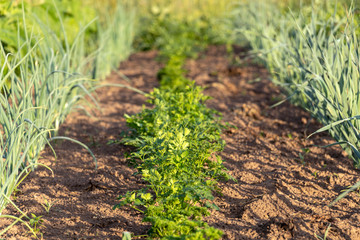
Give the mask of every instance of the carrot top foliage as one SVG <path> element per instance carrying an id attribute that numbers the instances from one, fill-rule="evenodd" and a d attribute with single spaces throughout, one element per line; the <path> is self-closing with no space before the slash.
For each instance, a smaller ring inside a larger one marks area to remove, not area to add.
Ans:
<path id="1" fill-rule="evenodd" d="M 200 20 L 189 20 L 185 18 L 177 18 L 170 15 L 157 12 L 147 31 L 141 32 L 139 36 L 137 46 L 142 49 L 159 48 L 159 59 L 165 62 L 165 66 L 156 74 L 161 84 L 147 97 L 153 108 L 145 108 L 138 114 L 131 116 L 126 116 L 130 131 L 128 136 L 121 141 L 125 144 L 134 146 L 138 149 L 132 153 L 129 160 L 136 166 L 142 177 L 148 184 L 145 189 L 129 192 L 119 198 L 120 202 L 113 208 L 118 208 L 126 205 L 130 206 L 144 214 L 144 221 L 152 223 L 152 227 L 149 233 L 150 238 L 173 239 L 220 239 L 222 235 L 221 231 L 209 226 L 201 219 L 210 214 L 209 209 L 219 209 L 211 202 L 214 198 L 213 192 L 220 191 L 216 186 L 218 180 L 226 180 L 233 179 L 227 174 L 221 158 L 216 152 L 222 151 L 225 143 L 220 137 L 221 131 L 225 126 L 221 124 L 219 113 L 206 107 L 205 102 L 210 98 L 202 94 L 202 88 L 195 86 L 195 83 L 185 76 L 186 72 L 184 65 L 187 58 L 196 58 L 199 52 L 205 49 L 207 45 L 217 41 L 209 19 L 204 18 Z"/>
<path id="2" fill-rule="evenodd" d="M 193 238 L 197 239 L 219 239 L 221 235 L 219 231 L 210 227 L 205 223 L 201 221 L 201 217 L 209 214 L 208 208 L 218 208 L 210 202 L 214 198 L 211 191 L 217 191 L 216 185 L 217 179 L 229 179 L 221 160 L 215 153 L 223 149 L 224 143 L 220 137 L 222 126 L 219 121 L 214 110 L 207 108 L 204 104 L 208 98 L 201 93 L 202 89 L 189 84 L 182 90 L 176 91 L 155 89 L 148 99 L 155 107 L 151 109 L 144 109 L 141 113 L 131 116 L 127 116 L 127 122 L 132 134 L 122 140 L 125 144 L 135 146 L 138 150 L 132 153 L 130 159 L 136 165 L 144 180 L 149 183 L 146 189 L 130 192 L 120 197 L 121 201 L 115 208 L 130 204 L 134 209 L 141 205 L 145 216 L 144 220 L 153 223 L 150 235 L 154 237 L 190 237 L 201 236 L 206 238 Z"/>

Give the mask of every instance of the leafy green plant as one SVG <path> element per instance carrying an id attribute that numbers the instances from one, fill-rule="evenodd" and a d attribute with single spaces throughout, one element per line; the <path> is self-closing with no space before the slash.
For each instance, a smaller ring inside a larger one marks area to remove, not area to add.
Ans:
<path id="1" fill-rule="evenodd" d="M 308 148 L 303 148 L 302 151 L 303 153 L 300 152 L 299 155 L 300 160 L 303 165 L 304 165 L 306 164 L 305 160 L 305 156 L 310 152 L 310 149 Z"/>
<path id="2" fill-rule="evenodd" d="M 131 130 L 128 137 L 121 140 L 126 144 L 137 147 L 137 151 L 132 153 L 130 157 L 135 163 L 137 159 L 141 160 L 137 167 L 138 171 L 142 174 L 143 179 L 149 183 L 146 189 L 131 192 L 119 197 L 120 202 L 113 208 L 117 208 L 127 205 L 139 211 L 145 215 L 144 221 L 152 223 L 152 228 L 149 234 L 153 237 L 169 237 L 178 238 L 187 237 L 197 239 L 217 239 L 221 238 L 221 232 L 201 221 L 201 217 L 209 214 L 208 208 L 218 209 L 212 202 L 213 198 L 212 191 L 216 191 L 217 180 L 231 178 L 225 171 L 221 158 L 214 153 L 223 149 L 224 143 L 220 137 L 221 130 L 224 126 L 220 124 L 220 119 L 215 116 L 217 112 L 205 106 L 205 101 L 209 98 L 201 93 L 202 88 L 196 87 L 192 83 L 181 89 L 173 90 L 168 88 L 156 89 L 149 95 L 149 102 L 154 104 L 154 108 L 148 109 L 144 108 L 141 113 L 131 116 L 127 116 L 127 123 Z"/>
<path id="3" fill-rule="evenodd" d="M 43 222 L 42 216 L 36 216 L 35 214 L 31 213 L 31 217 L 29 221 L 30 226 L 32 227 L 34 232 L 37 233 L 39 233 L 41 225 Z"/>
<path id="4" fill-rule="evenodd" d="M 122 143 L 136 147 L 136 151 L 130 154 L 129 161 L 136 166 L 143 179 L 148 183 L 146 188 L 130 192 L 118 197 L 119 203 L 115 205 L 114 209 L 126 206 L 131 207 L 144 215 L 144 221 L 152 223 L 152 227 L 149 233 L 150 238 L 173 239 L 220 239 L 223 233 L 202 221 L 202 217 L 210 214 L 209 209 L 219 209 L 216 205 L 212 203 L 213 197 L 212 193 L 220 190 L 216 187 L 217 181 L 233 179 L 226 172 L 221 159 L 216 153 L 224 148 L 224 142 L 220 137 L 221 131 L 225 126 L 220 123 L 219 113 L 206 107 L 205 102 L 210 98 L 202 94 L 202 88 L 195 86 L 194 82 L 185 77 L 184 65 L 187 58 L 194 58 L 210 43 L 214 43 L 216 38 L 212 28 L 211 19 L 204 17 L 193 19 L 175 17 L 168 8 L 158 8 L 153 6 L 146 21 L 151 23 L 144 25 L 145 31 L 141 31 L 136 41 L 137 47 L 143 49 L 150 49 L 155 48 L 160 50 L 159 59 L 165 61 L 165 66 L 158 72 L 157 76 L 161 85 L 148 95 L 148 102 L 152 104 L 152 108 L 144 108 L 140 113 L 131 116 L 125 115 L 127 124 L 130 129 L 129 134 L 122 139 Z"/>
<path id="5" fill-rule="evenodd" d="M 161 87 L 163 88 L 165 87 L 175 89 L 175 90 L 179 88 L 179 89 L 183 88 L 191 82 L 188 79 L 184 77 L 185 69 L 184 71 L 183 66 L 185 62 L 185 58 L 186 57 L 173 55 L 169 59 L 165 67 L 160 70 L 157 75 L 157 77 L 160 81 Z"/>
<path id="6" fill-rule="evenodd" d="M 46 212 L 49 213 L 51 208 L 52 208 L 52 206 L 58 201 L 48 201 L 45 197 L 44 202 L 45 203 L 41 203 L 41 204 Z"/>

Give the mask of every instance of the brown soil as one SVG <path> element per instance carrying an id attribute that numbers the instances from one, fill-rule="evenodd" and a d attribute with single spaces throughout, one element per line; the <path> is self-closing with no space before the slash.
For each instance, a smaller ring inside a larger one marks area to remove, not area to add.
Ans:
<path id="1" fill-rule="evenodd" d="M 324 237 L 326 229 L 330 226 L 327 239 L 360 239 L 360 199 L 358 193 L 352 193 L 331 208 L 327 206 L 343 189 L 359 180 L 359 172 L 354 169 L 352 163 L 338 147 L 323 149 L 313 145 L 325 145 L 333 141 L 325 134 L 318 134 L 307 141 L 306 136 L 320 127 L 305 111 L 286 103 L 274 108 L 268 108 L 279 100 L 280 91 L 269 82 L 266 70 L 247 61 L 240 66 L 231 65 L 224 47 L 211 47 L 197 60 L 190 60 L 187 65 L 189 77 L 196 80 L 197 84 L 207 87 L 204 93 L 213 97 L 207 104 L 223 113 L 223 120 L 238 127 L 225 130 L 223 136 L 227 143 L 225 150 L 221 153 L 230 174 L 238 180 L 220 183 L 222 194 L 216 194 L 215 203 L 220 207 L 220 211 L 213 211 L 206 221 L 211 225 L 224 231 L 224 239 L 316 239 L 315 234 Z M 117 203 L 116 197 L 130 190 L 139 189 L 145 185 L 140 176 L 133 175 L 136 171 L 125 162 L 124 153 L 130 152 L 131 148 L 118 144 L 107 145 L 108 140 L 118 139 L 122 131 L 126 130 L 124 115 L 139 112 L 145 100 L 144 96 L 122 88 L 104 88 L 97 91 L 101 111 L 90 117 L 80 111 L 70 114 L 61 128 L 60 134 L 74 138 L 89 145 L 97 157 L 98 169 L 95 169 L 91 156 L 79 146 L 69 142 L 58 142 L 54 147 L 57 154 L 56 161 L 48 147 L 43 153 L 40 162 L 51 167 L 54 172 L 54 176 L 44 168 L 40 167 L 21 184 L 14 200 L 18 207 L 28 214 L 33 213 L 44 220 L 40 228 L 44 239 L 120 239 L 124 231 L 134 232 L 136 236 L 145 234 L 151 225 L 142 222 L 142 215 L 129 208 L 112 210 L 112 206 Z M 135 53 L 122 65 L 119 70 L 107 79 L 108 82 L 128 84 L 146 92 L 157 86 L 156 73 L 161 65 L 155 61 L 156 52 Z M 24 225 L 17 224 L 7 234 L 6 239 L 27 239 L 31 237 Z M 47 213 L 43 206 L 46 200 L 54 204 Z M 19 215 L 10 205 L 4 214 Z M 120 77 L 122 73 L 132 80 L 128 83 Z M 0 229 L 11 221 L 1 219 Z M 311 151 L 303 157 L 304 151 L 307 147 Z"/>

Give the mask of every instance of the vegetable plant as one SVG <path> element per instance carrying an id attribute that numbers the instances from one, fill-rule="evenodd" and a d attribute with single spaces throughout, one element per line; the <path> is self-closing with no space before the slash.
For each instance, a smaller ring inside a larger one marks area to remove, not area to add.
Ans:
<path id="1" fill-rule="evenodd" d="M 202 89 L 191 83 L 182 90 L 174 91 L 167 89 L 155 89 L 149 96 L 149 102 L 155 105 L 152 109 L 144 108 L 141 113 L 131 116 L 127 116 L 127 123 L 131 130 L 128 137 L 122 139 L 125 144 L 135 146 L 138 150 L 130 155 L 134 162 L 139 162 L 137 168 L 143 179 L 149 183 L 146 189 L 131 192 L 119 197 L 120 201 L 115 208 L 128 204 L 145 215 L 144 221 L 149 221 L 153 226 L 149 236 L 166 237 L 202 236 L 211 239 L 219 239 L 221 235 L 219 231 L 201 221 L 201 217 L 209 214 L 208 208 L 218 208 L 210 202 L 214 198 L 211 191 L 217 191 L 216 184 L 219 179 L 230 179 L 230 175 L 226 174 L 221 158 L 215 154 L 223 149 L 224 143 L 219 136 L 223 127 L 215 111 L 207 108 L 204 104 L 208 98 L 201 93 Z"/>
<path id="2" fill-rule="evenodd" d="M 359 86 L 360 71 L 359 66 L 359 41 L 357 37 L 357 23 L 359 19 L 355 12 L 356 5 L 352 6 L 346 5 L 347 1 L 339 1 L 329 2 L 315 1 L 311 4 L 305 4 L 294 10 L 283 10 L 278 5 L 268 1 L 244 2 L 237 10 L 238 19 L 236 23 L 240 38 L 246 37 L 255 54 L 261 58 L 270 71 L 273 81 L 281 86 L 292 102 L 303 107 L 324 125 L 317 133 L 327 131 L 335 138 L 336 143 L 328 145 L 341 145 L 353 160 L 355 168 L 360 168 L 360 137 Z M 342 197 L 358 186 L 359 182 L 339 197 Z"/>
<path id="3" fill-rule="evenodd" d="M 196 57 L 198 52 L 205 48 L 209 41 L 209 32 L 204 28 L 192 27 L 195 22 L 179 21 L 172 22 L 157 18 L 160 28 L 143 34 L 160 50 L 160 60 L 165 60 L 165 66 L 158 72 L 157 76 L 160 82 L 160 87 L 153 90 L 148 96 L 148 102 L 154 106 L 150 108 L 145 108 L 139 113 L 131 116 L 125 115 L 129 131 L 129 135 L 121 140 L 124 144 L 134 146 L 137 150 L 130 154 L 130 160 L 137 168 L 138 172 L 147 183 L 146 188 L 129 192 L 119 197 L 119 203 L 115 205 L 114 209 L 126 206 L 130 206 L 144 215 L 144 221 L 149 222 L 153 225 L 148 233 L 151 238 L 172 239 L 220 239 L 222 235 L 221 231 L 210 226 L 201 219 L 205 216 L 209 216 L 211 209 L 219 210 L 212 202 L 214 198 L 213 192 L 219 192 L 217 181 L 233 179 L 226 172 L 222 159 L 217 153 L 223 150 L 225 142 L 220 138 L 221 130 L 225 127 L 221 123 L 220 113 L 212 109 L 207 108 L 205 104 L 209 97 L 202 94 L 203 89 L 195 85 L 193 81 L 185 77 L 184 65 L 187 58 Z"/>
<path id="4" fill-rule="evenodd" d="M 24 213 L 20 217 L 1 215 L 8 203 L 15 205 L 11 198 L 13 192 L 30 172 L 40 165 L 38 161 L 41 152 L 47 143 L 51 148 L 51 141 L 58 139 L 69 140 L 79 144 L 86 148 L 93 155 L 89 148 L 76 140 L 56 135 L 60 125 L 79 102 L 87 96 L 94 101 L 90 93 L 94 89 L 98 79 L 105 76 L 118 62 L 126 57 L 131 51 L 133 11 L 127 12 L 119 0 L 105 19 L 97 15 L 93 8 L 83 5 L 78 1 L 69 0 L 65 1 L 47 0 L 35 4 L 31 1 L 5 1 L 0 1 L 0 37 L 0 116 L 0 154 L 1 158 L 0 165 L 0 217 L 7 217 L 15 220 L 9 227 L 20 222 L 31 228 L 22 218 L 29 218 Z M 111 8 L 104 3 L 103 8 Z M 0 235 L 4 234 L 9 228 L 6 228 Z M 100 57 L 107 60 L 100 62 Z"/>

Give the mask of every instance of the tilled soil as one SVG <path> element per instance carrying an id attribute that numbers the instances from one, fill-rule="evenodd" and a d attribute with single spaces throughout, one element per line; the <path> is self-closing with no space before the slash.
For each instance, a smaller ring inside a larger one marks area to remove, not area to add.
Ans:
<path id="1" fill-rule="evenodd" d="M 188 76 L 205 88 L 205 94 L 213 97 L 207 105 L 222 112 L 223 120 L 237 127 L 225 130 L 222 137 L 228 143 L 221 154 L 230 173 L 237 181 L 222 182 L 218 185 L 223 192 L 215 194 L 215 202 L 221 210 L 211 212 L 211 216 L 204 218 L 209 224 L 224 231 L 224 239 L 317 239 L 316 235 L 324 237 L 325 231 L 330 228 L 326 239 L 360 239 L 360 193 L 354 192 L 331 208 L 327 206 L 342 190 L 359 180 L 359 173 L 339 147 L 321 148 L 314 145 L 325 145 L 334 141 L 324 133 L 305 139 L 308 135 L 320 127 L 308 114 L 299 108 L 286 103 L 274 108 L 269 107 L 281 99 L 281 91 L 268 81 L 268 74 L 264 68 L 246 61 L 235 67 L 223 46 L 212 46 L 196 60 L 189 60 L 187 64 Z M 112 211 L 112 206 L 117 203 L 117 196 L 142 187 L 146 184 L 125 159 L 124 154 L 131 152 L 131 148 L 118 144 L 108 144 L 109 140 L 121 139 L 120 134 L 127 129 L 123 114 L 133 114 L 139 112 L 145 102 L 144 96 L 124 88 L 103 88 L 96 92 L 101 110 L 89 116 L 82 112 L 74 112 L 68 116 L 60 131 L 60 135 L 71 137 L 87 144 L 95 153 L 98 163 L 97 170 L 90 155 L 78 145 L 66 141 L 55 143 L 56 160 L 48 147 L 43 153 L 40 162 L 52 168 L 54 176 L 42 166 L 32 173 L 20 186 L 14 200 L 18 207 L 29 215 L 33 213 L 43 219 L 40 229 L 44 239 L 121 239 L 123 231 L 133 232 L 137 235 L 144 235 L 151 226 L 147 223 L 143 223 L 141 214 L 128 207 Z M 158 85 L 156 74 L 162 65 L 156 61 L 156 51 L 135 53 L 108 78 L 106 82 L 126 84 L 147 92 Z M 18 223 L 7 234 L 6 239 L 31 239 L 27 228 Z M 4 214 L 20 215 L 10 205 Z M 54 203 L 47 213 L 43 205 L 46 201 Z M 0 229 L 12 221 L 0 219 Z M 126 75 L 131 81 L 124 80 L 121 75 Z M 243 49 L 234 49 L 241 54 Z"/>

